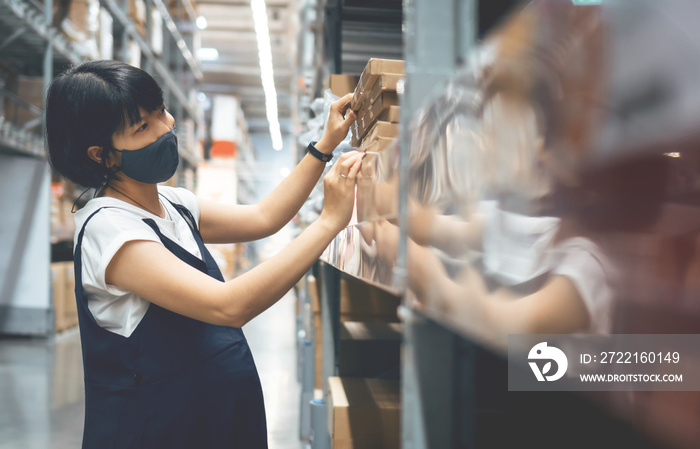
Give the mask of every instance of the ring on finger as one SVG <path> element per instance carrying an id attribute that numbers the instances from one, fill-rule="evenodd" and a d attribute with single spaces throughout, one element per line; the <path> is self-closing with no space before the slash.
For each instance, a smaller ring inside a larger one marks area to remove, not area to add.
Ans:
<path id="1" fill-rule="evenodd" d="M 343 174 L 344 173 L 339 173 L 339 176 L 342 178 L 347 178 L 347 175 Z"/>

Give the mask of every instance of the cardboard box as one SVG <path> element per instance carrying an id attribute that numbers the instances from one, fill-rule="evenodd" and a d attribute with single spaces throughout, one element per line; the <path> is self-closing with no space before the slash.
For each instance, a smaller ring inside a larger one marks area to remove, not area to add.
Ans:
<path id="1" fill-rule="evenodd" d="M 391 106 L 382 110 L 377 116 L 377 120 L 382 121 L 393 123 L 400 123 L 400 108 L 397 104 L 396 106 Z"/>
<path id="2" fill-rule="evenodd" d="M 388 74 L 404 74 L 404 61 L 400 60 L 376 59 L 369 59 L 369 61 L 362 73 L 355 89 L 351 107 L 354 111 L 358 111 L 362 105 L 366 96 L 371 88 L 375 83 L 379 75 Z"/>
<path id="3" fill-rule="evenodd" d="M 56 332 L 60 332 L 78 325 L 78 321 L 77 306 L 74 292 L 75 284 L 73 267 L 73 262 L 57 262 L 51 264 L 52 298 L 55 311 L 55 328 Z"/>
<path id="4" fill-rule="evenodd" d="M 381 137 L 374 140 L 365 139 L 362 143 L 358 149 L 358 151 L 362 152 L 371 153 L 379 153 L 386 150 L 396 139 L 392 138 L 385 138 Z"/>
<path id="5" fill-rule="evenodd" d="M 368 131 L 364 137 L 361 138 L 364 140 L 372 141 L 381 137 L 390 138 L 394 138 L 398 137 L 399 131 L 399 124 L 381 121 L 376 121 Z M 356 147 L 361 143 L 359 139 L 353 131 L 351 144 Z"/>
<path id="6" fill-rule="evenodd" d="M 313 276 L 309 275 L 307 278 L 307 285 L 308 293 L 311 299 L 312 312 L 316 313 L 320 313 L 320 294 L 317 279 Z"/>
<path id="7" fill-rule="evenodd" d="M 353 93 L 357 85 L 359 80 L 358 76 L 338 74 L 331 74 L 326 81 L 325 85 L 325 89 L 330 89 L 332 94 L 338 97 L 343 97 L 349 93 Z"/>
<path id="8" fill-rule="evenodd" d="M 66 287 L 65 270 L 62 263 L 51 263 L 50 266 L 51 286 L 52 300 L 54 308 L 55 318 L 55 328 L 56 332 L 60 332 L 66 328 L 64 321 L 66 301 L 65 298 Z"/>
<path id="9" fill-rule="evenodd" d="M 66 302 L 64 319 L 68 328 L 74 327 L 78 325 L 78 317 L 77 304 L 75 294 L 75 281 L 74 266 L 73 262 L 64 262 L 66 272 L 65 276 L 66 281 L 65 288 L 65 298 Z"/>
<path id="10" fill-rule="evenodd" d="M 398 122 L 398 114 L 399 102 L 398 95 L 394 92 L 383 92 L 376 98 L 374 102 L 370 104 L 366 104 L 358 114 L 358 118 L 351 127 L 353 134 L 357 141 L 362 140 L 373 124 L 377 122 L 382 116 L 387 118 L 383 121 L 391 122 L 393 121 Z"/>
<path id="11" fill-rule="evenodd" d="M 340 322 L 351 321 L 376 322 L 398 322 L 397 310 L 400 303 L 400 298 L 371 285 L 359 280 L 350 278 L 342 278 L 340 286 Z"/>
<path id="12" fill-rule="evenodd" d="M 133 21 L 136 26 L 137 30 L 143 35 L 145 35 L 145 26 L 147 18 L 147 12 L 146 5 L 144 0 L 129 0 L 128 5 L 128 9 L 127 14 L 129 18 Z"/>
<path id="13" fill-rule="evenodd" d="M 400 427 L 401 415 L 400 382 L 391 380 L 330 377 L 328 394 L 329 414 L 328 425 L 333 448 L 362 449 L 400 449 Z"/>
<path id="14" fill-rule="evenodd" d="M 402 338 L 402 328 L 400 323 L 377 323 L 355 322 L 343 322 L 340 328 L 340 346 L 338 366 L 340 376 L 353 377 L 378 377 L 393 371 L 398 373 L 400 365 L 400 353 Z"/>
<path id="15" fill-rule="evenodd" d="M 383 92 L 397 92 L 397 86 L 399 82 L 404 78 L 404 74 L 385 74 L 379 76 L 374 84 L 371 88 L 367 98 L 371 103 Z"/>
<path id="16" fill-rule="evenodd" d="M 323 377 L 322 372 L 323 356 L 323 340 L 321 314 L 321 307 L 317 282 L 314 276 L 308 276 L 307 281 L 307 285 L 308 293 L 311 299 L 312 319 L 312 323 L 314 335 L 315 371 L 315 389 L 322 389 Z"/>
<path id="17" fill-rule="evenodd" d="M 399 101 L 398 94 L 394 92 L 383 92 L 363 111 L 362 116 L 367 116 L 369 127 L 374 121 L 378 120 L 379 116 L 392 106 L 399 106 Z"/>
<path id="18" fill-rule="evenodd" d="M 404 78 L 404 74 L 383 74 L 378 76 L 373 85 L 368 87 L 368 89 L 362 97 L 357 100 L 358 109 L 354 109 L 362 116 L 381 94 L 386 92 L 397 93 L 397 86 L 400 80 Z"/>
<path id="19" fill-rule="evenodd" d="M 323 347 L 322 324 L 320 311 L 313 314 L 314 338 L 315 368 L 315 389 L 323 389 Z"/>
<path id="20" fill-rule="evenodd" d="M 6 89 L 17 96 L 22 101 L 40 109 L 43 108 L 44 94 L 43 77 L 29 77 L 20 75 L 13 79 L 7 83 Z M 41 115 L 29 110 L 26 106 L 18 104 L 8 98 L 5 101 L 5 119 L 14 124 L 21 127 L 31 121 L 35 121 L 40 125 Z M 38 126 L 34 130 L 40 130 L 42 126 Z"/>
<path id="21" fill-rule="evenodd" d="M 396 105 L 383 109 L 378 115 L 365 110 L 365 115 L 361 116 L 351 125 L 352 135 L 354 139 L 361 143 L 361 141 L 374 123 L 381 121 L 398 124 L 400 120 L 400 106 Z"/>

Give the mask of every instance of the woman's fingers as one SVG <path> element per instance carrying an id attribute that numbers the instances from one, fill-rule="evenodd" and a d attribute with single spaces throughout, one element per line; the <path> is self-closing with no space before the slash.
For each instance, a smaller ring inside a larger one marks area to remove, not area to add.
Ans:
<path id="1" fill-rule="evenodd" d="M 345 118 L 343 124 L 344 129 L 349 129 L 353 121 L 357 120 L 357 115 L 354 111 L 350 110 L 347 113 Z"/>
<path id="2" fill-rule="evenodd" d="M 359 154 L 354 160 L 354 162 L 349 171 L 347 175 L 347 179 L 354 181 L 355 181 L 356 178 L 362 166 L 362 162 L 364 158 L 364 153 L 359 153 Z"/>
<path id="3" fill-rule="evenodd" d="M 350 104 L 350 102 L 353 96 L 353 93 L 349 93 L 334 102 L 333 102 L 331 106 L 336 110 L 342 114 L 346 111 Z"/>
<path id="4" fill-rule="evenodd" d="M 342 174 L 346 175 L 354 163 L 354 158 L 358 156 L 360 153 L 356 151 L 352 151 L 350 152 L 344 153 L 339 157 L 338 162 L 334 164 L 333 169 L 334 173 L 338 174 Z"/>
<path id="5" fill-rule="evenodd" d="M 356 153 L 346 160 L 339 164 L 338 170 L 337 172 L 340 177 L 344 178 L 348 178 L 351 171 L 357 162 L 362 160 L 364 156 L 364 153 Z"/>

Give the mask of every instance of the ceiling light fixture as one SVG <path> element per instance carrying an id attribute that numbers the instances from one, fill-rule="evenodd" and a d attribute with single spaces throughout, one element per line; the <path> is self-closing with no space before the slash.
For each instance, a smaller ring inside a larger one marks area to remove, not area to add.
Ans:
<path id="1" fill-rule="evenodd" d="M 198 16 L 195 21 L 196 26 L 198 29 L 203 30 L 207 28 L 208 24 L 206 18 L 203 16 Z"/>
<path id="2" fill-rule="evenodd" d="M 197 49 L 197 55 L 200 61 L 214 61 L 218 60 L 219 56 L 218 50 L 216 48 L 205 47 Z"/>
<path id="3" fill-rule="evenodd" d="M 262 83 L 265 96 L 266 114 L 269 125 L 269 129 L 272 141 L 273 148 L 278 151 L 282 149 L 283 145 L 278 115 L 277 95 L 274 80 L 271 49 L 266 7 L 264 0 L 251 0 L 251 6 L 253 14 L 254 24 L 257 39 Z"/>

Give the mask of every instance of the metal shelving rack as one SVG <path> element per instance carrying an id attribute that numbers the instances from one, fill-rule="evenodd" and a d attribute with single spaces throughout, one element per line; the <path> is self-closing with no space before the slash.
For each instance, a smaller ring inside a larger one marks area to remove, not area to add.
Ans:
<path id="1" fill-rule="evenodd" d="M 403 341 L 401 375 L 402 414 L 401 429 L 401 448 L 406 449 L 510 447 L 515 438 L 524 438 L 524 430 L 533 432 L 526 437 L 539 436 L 540 423 L 557 423 L 541 441 L 543 447 L 585 447 L 578 442 L 591 440 L 587 434 L 596 435 L 610 434 L 617 445 L 609 442 L 605 447 L 651 447 L 638 430 L 604 413 L 600 405 L 574 393 L 527 395 L 507 392 L 507 367 L 502 354 L 494 352 L 484 344 L 454 328 L 445 317 L 421 312 L 408 306 L 405 297 L 398 314 L 403 324 Z M 404 57 L 406 64 L 405 92 L 401 99 L 399 205 L 398 219 L 401 233 L 398 255 L 391 285 L 382 286 L 387 290 L 406 290 L 406 242 L 409 169 L 409 124 L 412 114 L 441 89 L 462 63 L 476 41 L 515 1 L 496 6 L 494 2 L 472 0 L 403 0 Z M 327 389 L 327 378 L 337 374 L 337 368 L 340 280 L 344 272 L 322 261 L 313 270 L 321 285 L 320 295 L 322 321 L 324 394 Z M 312 449 L 330 448 L 329 436 L 323 430 L 313 438 Z M 354 253 L 360 250 L 346 247 L 337 249 L 339 253 Z M 313 336 L 307 336 L 306 341 L 313 341 Z M 339 242 L 354 242 L 350 238 Z"/>
<path id="2" fill-rule="evenodd" d="M 443 447 L 473 447 L 475 433 L 473 428 L 474 418 L 467 415 L 474 412 L 475 393 L 466 388 L 460 389 L 460 396 L 455 398 L 454 387 L 457 381 L 472 385 L 475 348 L 447 327 L 402 305 L 399 313 L 404 329 L 401 384 L 402 396 L 402 448 L 417 449 Z M 477 0 L 403 0 L 403 57 L 406 62 L 405 94 L 401 100 L 401 148 L 408 149 L 408 123 L 412 114 L 435 92 L 440 89 L 455 71 L 475 41 L 477 33 Z M 344 272 L 324 261 L 313 268 L 321 286 L 320 296 L 323 340 L 323 390 L 327 391 L 327 378 L 337 374 L 336 358 L 338 349 L 340 280 Z M 405 289 L 407 190 L 408 174 L 408 156 L 405 152 L 400 155 L 399 222 L 402 234 L 399 253 L 390 284 L 378 286 L 392 293 Z M 344 66 L 353 67 L 355 58 L 344 55 L 344 49 L 362 48 L 364 35 L 347 47 L 342 44 L 343 33 L 339 31 L 325 38 L 331 48 L 326 51 L 326 74 Z M 318 433 L 319 425 L 312 423 L 312 448 L 331 447 L 327 432 Z M 325 8 L 326 30 L 339 30 L 331 21 L 341 20 L 334 9 Z M 455 425 L 453 413 L 458 404 L 462 411 L 459 426 Z M 366 11 L 352 7 L 348 12 L 354 19 Z M 340 247 L 338 253 L 360 253 L 359 249 Z M 354 28 L 362 29 L 361 24 L 354 24 L 345 38 L 354 36 Z M 359 239 L 342 239 L 344 246 L 353 241 L 360 245 Z M 371 55 L 377 57 L 392 57 L 387 54 Z M 306 336 L 305 341 L 313 341 L 313 336 Z M 328 416 L 320 413 L 313 416 Z"/>
<path id="3" fill-rule="evenodd" d="M 50 260 L 50 207 L 49 194 L 50 170 L 44 155 L 44 145 L 41 133 L 41 109 L 25 103 L 4 89 L 0 94 L 4 106 L 10 105 L 24 109 L 33 115 L 34 119 L 19 127 L 11 117 L 4 117 L 0 125 L 0 205 L 5 212 L 0 219 L 0 246 L 4 249 L 0 255 L 0 333 L 12 334 L 49 335 L 53 330 L 54 322 L 50 294 L 49 264 Z M 2 40 L 0 48 L 4 65 L 14 68 L 23 75 L 43 76 L 44 90 L 48 85 L 57 68 L 80 61 L 83 57 L 67 38 L 52 26 L 52 0 L 46 0 L 43 5 L 30 0 L 1 0 L 0 5 L 0 25 Z"/>
<path id="4" fill-rule="evenodd" d="M 11 93 L 0 88 L 0 101 L 31 114 L 35 117 L 20 127 L 12 117 L 0 116 L 0 206 L 5 212 L 0 219 L 0 246 L 5 249 L 0 254 L 0 334 L 48 336 L 53 333 L 54 323 L 49 272 L 50 254 L 50 212 L 49 189 L 51 174 L 44 147 L 41 109 L 26 103 Z M 194 55 L 196 14 L 190 0 L 179 0 L 173 17 L 162 0 L 146 0 L 147 18 L 152 8 L 157 8 L 165 24 L 163 57 L 155 55 L 149 45 L 152 30 L 146 25 L 146 36 L 142 37 L 126 14 L 127 2 L 118 3 L 114 0 L 103 0 L 99 2 L 112 14 L 115 39 L 122 39 L 122 47 L 128 37 L 138 44 L 144 69 L 153 73 L 163 88 L 167 103 L 177 121 L 189 118 L 200 124 L 202 115 L 194 94 L 202 75 Z M 53 1 L 46 0 L 41 4 L 34 0 L 0 0 L 0 51 L 3 66 L 25 76 L 43 76 L 44 92 L 53 77 L 67 66 L 89 58 L 60 31 L 53 26 Z M 194 170 L 201 159 L 190 149 L 181 148 L 183 170 Z"/>

